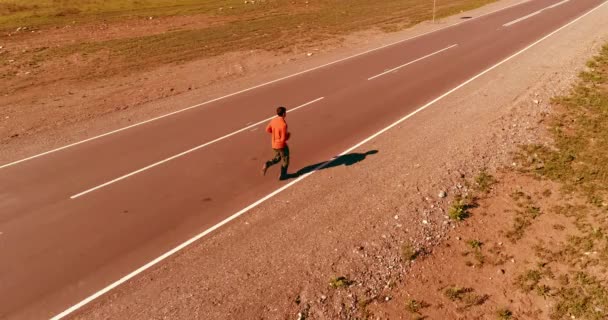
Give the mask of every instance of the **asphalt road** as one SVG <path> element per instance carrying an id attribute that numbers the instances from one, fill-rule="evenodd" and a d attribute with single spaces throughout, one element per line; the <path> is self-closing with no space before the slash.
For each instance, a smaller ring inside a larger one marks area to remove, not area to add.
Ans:
<path id="1" fill-rule="evenodd" d="M 258 87 L 79 144 L 19 162 L 0 165 L 0 319 L 33 319 L 48 318 L 58 314 L 189 239 L 210 228 L 288 183 L 277 181 L 278 167 L 271 169 L 266 177 L 259 175 L 262 163 L 272 156 L 269 136 L 262 130 L 278 105 L 285 105 L 289 109 L 287 119 L 291 132 L 292 172 L 327 160 L 356 144 L 541 38 L 603 3 L 599 0 L 532 0 L 458 25 L 405 41 Z M 428 112 L 443 112 L 439 108 Z"/>

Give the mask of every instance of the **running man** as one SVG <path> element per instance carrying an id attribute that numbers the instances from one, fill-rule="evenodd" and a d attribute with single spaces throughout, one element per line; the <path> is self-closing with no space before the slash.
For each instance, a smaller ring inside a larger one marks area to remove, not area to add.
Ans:
<path id="1" fill-rule="evenodd" d="M 281 170 L 279 178 L 280 180 L 284 180 L 288 178 L 287 172 L 289 164 L 289 150 L 287 142 L 290 136 L 285 119 L 286 115 L 286 108 L 281 106 L 282 107 L 277 108 L 277 117 L 271 120 L 266 129 L 267 132 L 271 134 L 272 146 L 275 155 L 273 159 L 264 163 L 262 170 L 262 175 L 264 175 L 269 167 L 280 162 L 281 162 Z"/>

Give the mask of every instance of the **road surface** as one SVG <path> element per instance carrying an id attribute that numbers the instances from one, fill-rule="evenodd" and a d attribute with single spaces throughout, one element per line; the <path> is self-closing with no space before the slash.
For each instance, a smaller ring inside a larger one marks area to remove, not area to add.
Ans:
<path id="1" fill-rule="evenodd" d="M 532 0 L 434 32 L 394 44 L 221 98 L 71 146 L 12 163 L 0 164 L 0 319 L 37 319 L 66 315 L 77 308 L 70 308 L 128 274 L 246 208 L 294 180 L 277 182 L 278 167 L 270 170 L 267 177 L 260 177 L 261 164 L 271 156 L 270 139 L 263 129 L 277 105 L 285 105 L 289 109 L 287 120 L 291 130 L 292 171 L 323 162 L 341 153 L 454 89 L 500 62 L 604 3 L 598 0 Z"/>

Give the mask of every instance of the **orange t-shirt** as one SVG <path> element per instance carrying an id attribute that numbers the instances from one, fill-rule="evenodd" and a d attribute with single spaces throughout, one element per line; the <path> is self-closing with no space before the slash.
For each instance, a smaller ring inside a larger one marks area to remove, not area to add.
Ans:
<path id="1" fill-rule="evenodd" d="M 272 119 L 266 128 L 266 131 L 271 134 L 272 144 L 272 149 L 281 149 L 285 148 L 287 140 L 289 139 L 289 135 L 287 127 L 287 123 L 285 122 L 284 118 L 280 117 L 275 117 L 277 118 Z"/>

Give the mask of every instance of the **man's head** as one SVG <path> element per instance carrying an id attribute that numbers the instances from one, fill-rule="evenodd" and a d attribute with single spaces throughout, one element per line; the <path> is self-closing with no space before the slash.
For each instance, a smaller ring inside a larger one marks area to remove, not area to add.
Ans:
<path id="1" fill-rule="evenodd" d="M 282 106 L 277 108 L 277 115 L 280 117 L 285 117 L 286 115 L 286 108 Z"/>

